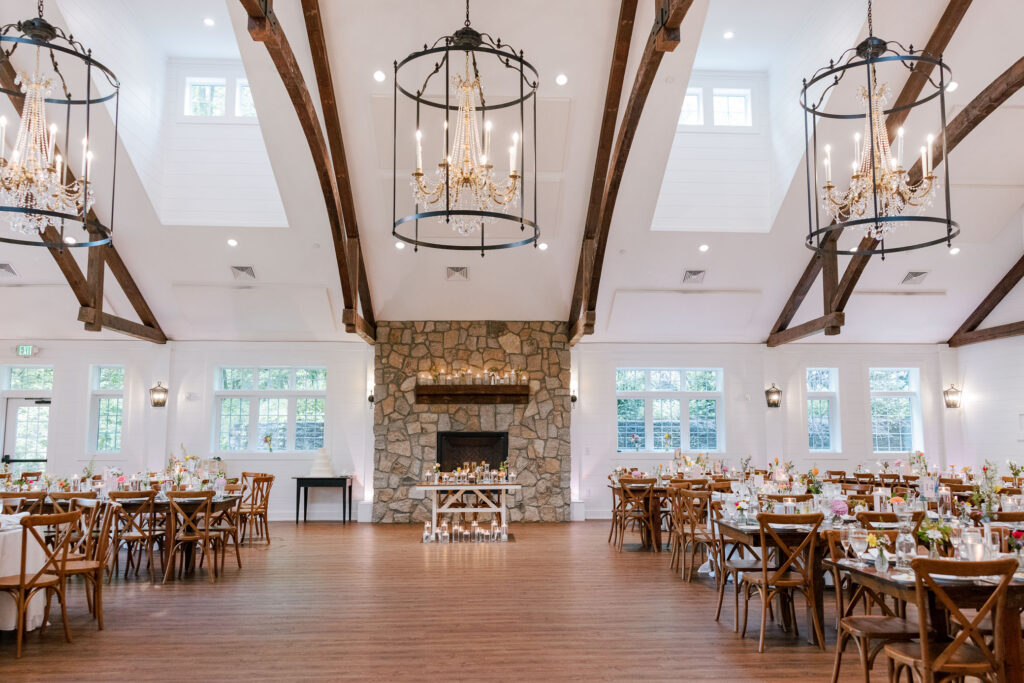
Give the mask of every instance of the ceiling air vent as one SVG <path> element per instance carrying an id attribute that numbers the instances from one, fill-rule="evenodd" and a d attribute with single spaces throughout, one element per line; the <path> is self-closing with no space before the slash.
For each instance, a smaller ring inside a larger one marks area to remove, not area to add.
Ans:
<path id="1" fill-rule="evenodd" d="M 237 281 L 252 281 L 256 280 L 254 269 L 250 266 L 231 266 L 232 277 Z"/>
<path id="2" fill-rule="evenodd" d="M 908 285 L 918 285 L 923 283 L 929 271 L 908 271 L 903 279 L 901 284 Z"/>
<path id="3" fill-rule="evenodd" d="M 683 284 L 695 284 L 703 282 L 706 271 L 704 270 L 684 270 L 683 281 L 682 279 Z"/>
<path id="4" fill-rule="evenodd" d="M 0 277 L 7 278 L 18 277 L 18 273 L 12 265 L 8 263 L 0 263 Z"/>
<path id="5" fill-rule="evenodd" d="M 462 266 L 450 266 L 446 268 L 445 277 L 445 281 L 469 281 L 469 272 L 468 267 Z"/>

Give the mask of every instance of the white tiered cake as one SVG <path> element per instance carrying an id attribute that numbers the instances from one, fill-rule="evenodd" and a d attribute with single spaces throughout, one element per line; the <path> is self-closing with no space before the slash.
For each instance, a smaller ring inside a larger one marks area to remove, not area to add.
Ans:
<path id="1" fill-rule="evenodd" d="M 309 477 L 333 477 L 334 473 L 330 461 L 325 449 L 321 447 L 315 459 Z"/>

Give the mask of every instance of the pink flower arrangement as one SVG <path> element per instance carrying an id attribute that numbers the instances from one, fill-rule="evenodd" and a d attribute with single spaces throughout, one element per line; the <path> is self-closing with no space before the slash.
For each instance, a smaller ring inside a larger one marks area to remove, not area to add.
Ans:
<path id="1" fill-rule="evenodd" d="M 838 515 L 842 516 L 848 514 L 849 510 L 847 502 L 841 499 L 835 499 L 832 503 L 832 511 L 834 515 Z"/>
<path id="2" fill-rule="evenodd" d="M 127 479 L 125 475 L 121 475 L 116 479 L 116 483 L 118 484 L 122 484 L 126 483 Z"/>

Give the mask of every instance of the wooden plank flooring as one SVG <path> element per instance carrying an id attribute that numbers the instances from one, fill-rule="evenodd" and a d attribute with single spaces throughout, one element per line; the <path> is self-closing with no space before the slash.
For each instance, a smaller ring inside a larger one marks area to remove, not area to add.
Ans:
<path id="1" fill-rule="evenodd" d="M 272 524 L 273 546 L 243 548 L 243 570 L 235 569 L 230 556 L 225 577 L 213 586 L 205 576 L 159 586 L 142 579 L 116 581 L 104 589 L 106 631 L 98 632 L 87 614 L 83 589 L 76 583 L 70 588 L 74 642 L 65 644 L 59 627 L 29 634 L 22 660 L 15 660 L 13 633 L 0 634 L 0 681 L 181 680 L 515 680 L 519 681 L 602 680 L 829 680 L 835 632 L 829 629 L 829 652 L 823 653 L 805 643 L 802 602 L 798 606 L 801 633 L 799 639 L 770 625 L 767 652 L 756 653 L 757 602 L 751 601 L 751 633 L 744 641 L 732 632 L 731 593 L 727 593 L 722 623 L 713 621 L 716 601 L 713 580 L 704 578 L 687 585 L 668 569 L 668 555 L 629 551 L 618 553 L 607 544 L 607 521 L 582 523 L 514 525 L 517 543 L 502 545 L 437 546 L 418 543 L 419 525 Z M 851 649 L 844 659 L 844 680 L 859 680 L 856 653 Z M 834 623 L 831 593 L 827 593 L 827 623 Z M 885 663 L 878 661 L 875 679 L 884 680 Z"/>

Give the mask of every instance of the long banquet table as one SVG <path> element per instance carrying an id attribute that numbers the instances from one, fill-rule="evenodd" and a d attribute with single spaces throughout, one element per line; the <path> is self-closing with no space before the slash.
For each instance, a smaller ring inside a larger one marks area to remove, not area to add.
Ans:
<path id="1" fill-rule="evenodd" d="M 1003 658 L 1005 666 L 1003 681 L 1015 683 L 1024 683 L 1024 652 L 1022 648 L 1021 611 L 1024 607 L 1024 580 L 1015 577 L 1008 588 L 1006 603 L 1001 622 L 1003 637 Z M 899 580 L 894 577 L 899 573 L 892 568 L 886 572 L 878 572 L 873 565 L 864 566 L 845 559 L 834 563 L 830 560 L 824 561 L 827 566 L 835 565 L 849 574 L 852 580 L 877 593 L 892 596 L 911 603 L 917 599 L 914 580 Z M 992 584 L 979 581 L 959 582 L 948 584 L 942 586 L 960 607 L 978 608 L 982 606 L 993 590 Z M 930 605 L 932 623 L 945 623 L 945 616 L 941 608 L 932 601 Z"/>
<path id="2" fill-rule="evenodd" d="M 17 526 L 0 531 L 0 576 L 15 576 L 20 575 L 21 550 L 23 527 Z M 29 603 L 26 618 L 26 630 L 33 630 L 42 626 L 47 591 L 41 590 L 33 596 Z M 11 594 L 5 594 L 0 600 L 0 631 L 13 630 L 17 628 L 16 616 L 17 612 L 16 605 Z M 34 539 L 29 538 L 26 555 L 26 571 L 30 576 L 43 567 L 46 557 L 44 551 Z"/>

